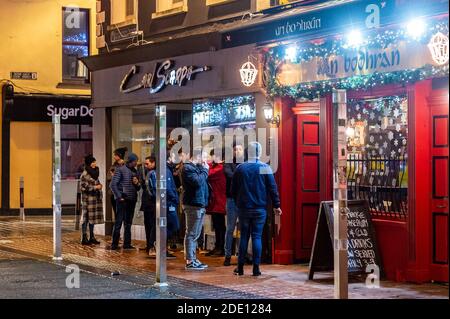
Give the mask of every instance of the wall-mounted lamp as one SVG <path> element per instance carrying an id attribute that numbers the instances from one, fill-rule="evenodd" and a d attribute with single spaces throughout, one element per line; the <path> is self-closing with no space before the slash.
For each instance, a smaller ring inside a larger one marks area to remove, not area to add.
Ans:
<path id="1" fill-rule="evenodd" d="M 264 116 L 267 123 L 275 125 L 278 127 L 279 127 L 280 123 L 280 116 L 278 115 L 277 114 L 274 118 L 274 112 L 273 105 L 269 102 L 271 101 L 267 101 L 264 105 L 263 108 Z"/>

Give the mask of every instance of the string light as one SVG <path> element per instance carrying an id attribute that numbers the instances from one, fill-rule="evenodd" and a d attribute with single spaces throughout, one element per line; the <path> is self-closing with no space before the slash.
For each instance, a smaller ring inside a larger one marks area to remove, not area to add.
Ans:
<path id="1" fill-rule="evenodd" d="M 376 72 L 369 75 L 360 75 L 344 78 L 302 83 L 291 86 L 284 86 L 280 84 L 276 78 L 279 66 L 284 62 L 285 56 L 285 47 L 276 47 L 269 50 L 266 54 L 266 68 L 269 74 L 267 82 L 267 92 L 270 97 L 281 96 L 289 96 L 296 99 L 302 98 L 313 99 L 330 92 L 334 89 L 342 89 L 365 90 L 380 85 L 400 83 L 404 85 L 417 82 L 427 78 L 448 75 L 449 71 L 449 65 L 434 66 L 430 65 L 426 65 L 419 69 L 409 69 L 400 71 L 388 72 Z M 447 36 L 449 31 L 447 22 L 439 22 L 432 26 L 425 29 L 421 37 L 410 37 L 406 29 L 402 28 L 394 30 L 386 30 L 365 37 L 364 43 L 367 48 L 376 48 L 385 49 L 390 45 L 402 41 L 408 42 L 419 41 L 428 43 L 429 39 L 439 32 Z M 349 50 L 347 39 L 330 39 L 320 44 L 311 43 L 309 46 L 305 45 L 300 49 L 297 49 L 297 55 L 294 60 L 298 63 L 307 62 L 314 58 L 326 58 L 333 55 L 341 55 Z"/>

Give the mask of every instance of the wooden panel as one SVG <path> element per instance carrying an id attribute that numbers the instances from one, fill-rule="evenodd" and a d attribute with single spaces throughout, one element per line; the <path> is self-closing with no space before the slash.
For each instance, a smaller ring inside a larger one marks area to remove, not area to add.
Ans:
<path id="1" fill-rule="evenodd" d="M 318 214 L 319 206 L 318 204 L 303 204 L 302 207 L 302 220 L 301 218 L 302 225 L 297 225 L 297 227 L 301 227 L 302 231 L 301 244 L 302 249 L 311 249 L 313 244 L 315 228 L 316 223 Z"/>
<path id="2" fill-rule="evenodd" d="M 448 116 L 444 115 L 445 116 L 434 116 L 433 119 L 433 147 L 448 147 Z"/>
<path id="3" fill-rule="evenodd" d="M 433 190 L 433 198 L 448 198 L 448 157 L 444 156 L 433 156 L 433 176 L 432 180 Z"/>
<path id="4" fill-rule="evenodd" d="M 302 190 L 305 192 L 316 192 L 320 191 L 319 187 L 320 173 L 320 169 L 319 164 L 320 166 L 319 154 L 307 153 L 303 153 L 302 160 Z"/>
<path id="5" fill-rule="evenodd" d="M 433 263 L 440 264 L 448 264 L 448 215 L 444 213 L 433 213 Z"/>
<path id="6" fill-rule="evenodd" d="M 305 145 L 315 146 L 319 146 L 319 123 L 315 122 L 303 122 L 302 128 L 303 132 L 303 139 L 302 144 Z"/>

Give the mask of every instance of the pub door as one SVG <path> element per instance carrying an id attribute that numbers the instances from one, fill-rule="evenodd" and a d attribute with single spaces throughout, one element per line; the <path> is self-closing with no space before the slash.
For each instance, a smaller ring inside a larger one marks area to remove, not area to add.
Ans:
<path id="1" fill-rule="evenodd" d="M 429 101 L 431 118 L 431 139 L 430 143 L 431 147 L 431 185 L 432 189 L 430 190 L 431 198 L 431 232 L 432 236 L 431 241 L 432 246 L 431 249 L 432 254 L 431 258 L 430 271 L 431 280 L 443 282 L 448 282 L 448 256 L 449 252 L 448 241 L 448 216 L 449 212 L 448 203 L 448 181 L 449 151 L 448 147 L 449 117 L 448 91 L 442 90 L 441 94 L 435 91 Z"/>
<path id="2" fill-rule="evenodd" d="M 300 261 L 308 260 L 310 257 L 320 202 L 320 165 L 321 161 L 320 146 L 320 138 L 319 103 L 305 103 L 297 104 L 294 111 L 297 116 L 297 130 L 296 157 L 296 197 L 295 220 L 295 259 Z"/>

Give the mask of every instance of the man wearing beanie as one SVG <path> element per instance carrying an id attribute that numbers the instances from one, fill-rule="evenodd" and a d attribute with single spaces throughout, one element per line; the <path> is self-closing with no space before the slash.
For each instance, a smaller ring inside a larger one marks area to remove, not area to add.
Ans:
<path id="1" fill-rule="evenodd" d="M 112 241 L 111 250 L 116 250 L 118 247 L 122 225 L 124 223 L 124 232 L 123 249 L 131 249 L 135 248 L 131 244 L 131 227 L 134 215 L 134 212 L 137 200 L 137 193 L 140 189 L 141 186 L 138 177 L 138 173 L 136 168 L 138 159 L 137 155 L 130 152 L 126 164 L 121 166 L 117 167 L 111 182 L 110 187 L 114 195 L 116 202 L 116 209 L 117 209 Z"/>
<path id="2" fill-rule="evenodd" d="M 125 147 L 124 147 L 116 149 L 113 153 L 114 158 L 114 162 L 109 171 L 108 185 L 110 185 L 112 179 L 117 168 L 124 165 L 125 163 L 124 159 L 125 155 L 129 148 Z M 110 195 L 109 193 L 112 208 L 114 213 L 114 214 L 115 219 L 117 215 L 116 202 L 114 195 L 109 188 L 110 193 Z"/>

